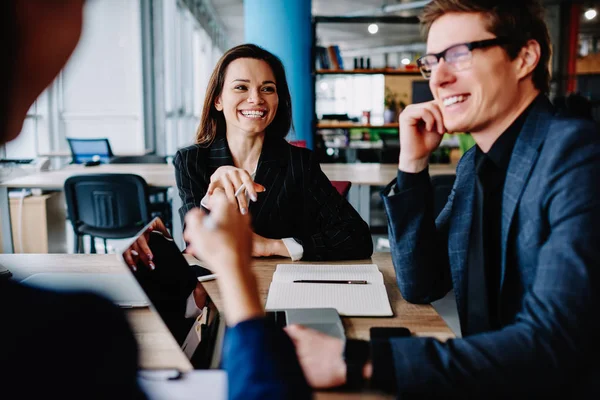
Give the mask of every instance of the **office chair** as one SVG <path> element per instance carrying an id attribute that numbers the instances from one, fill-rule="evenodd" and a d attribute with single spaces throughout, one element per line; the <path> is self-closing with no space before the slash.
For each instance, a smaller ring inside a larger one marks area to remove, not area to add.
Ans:
<path id="1" fill-rule="evenodd" d="M 149 187 L 149 192 L 150 208 L 152 217 L 157 216 L 161 217 L 167 229 L 172 232 L 172 206 L 168 196 L 168 188 Z M 110 164 L 166 164 L 167 162 L 165 156 L 153 155 L 138 155 L 134 156 L 113 156 L 110 160 Z"/>
<path id="2" fill-rule="evenodd" d="M 437 217 L 447 203 L 450 194 L 455 181 L 456 175 L 452 174 L 444 174 L 442 175 L 436 175 L 431 177 L 431 183 L 433 187 L 434 201 L 434 215 Z"/>
<path id="3" fill-rule="evenodd" d="M 343 197 L 347 198 L 347 196 L 351 187 L 351 182 L 347 181 L 331 181 L 332 184 L 336 189 Z M 292 140 L 294 141 L 289 141 L 290 144 L 299 147 L 306 148 L 306 141 L 304 140 Z"/>
<path id="4" fill-rule="evenodd" d="M 297 147 L 306 148 L 306 140 L 292 140 L 288 142 L 290 144 Z"/>
<path id="5" fill-rule="evenodd" d="M 94 160 L 94 157 L 99 157 L 101 163 L 108 163 L 113 154 L 108 138 L 87 139 L 75 138 L 67 138 L 68 143 L 71 151 L 73 164 L 82 164 Z"/>
<path id="6" fill-rule="evenodd" d="M 335 188 L 343 197 L 347 198 L 349 192 L 351 187 L 351 182 L 349 181 L 331 181 L 332 184 Z"/>
<path id="7" fill-rule="evenodd" d="M 140 176 L 131 174 L 89 174 L 69 177 L 65 182 L 64 188 L 68 211 L 68 217 L 72 224 L 75 235 L 74 253 L 83 252 L 83 245 L 82 240 L 84 235 L 91 235 L 91 252 L 96 254 L 95 237 L 102 238 L 106 247 L 106 239 L 121 239 L 135 236 L 143 226 L 150 222 L 151 215 L 148 197 L 148 186 L 145 180 Z"/>
<path id="8" fill-rule="evenodd" d="M 396 133 L 393 135 L 385 134 L 381 134 L 380 138 L 383 144 L 383 148 L 381 150 L 379 163 L 398 163 L 399 151 L 400 146 L 398 134 Z"/>

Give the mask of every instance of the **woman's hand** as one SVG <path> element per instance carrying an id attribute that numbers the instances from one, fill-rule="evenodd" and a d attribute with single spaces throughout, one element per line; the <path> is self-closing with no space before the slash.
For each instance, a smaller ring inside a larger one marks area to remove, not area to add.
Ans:
<path id="1" fill-rule="evenodd" d="M 210 178 L 210 182 L 207 193 L 210 197 L 214 192 L 214 190 L 218 188 L 222 189 L 230 202 L 238 205 L 239 210 L 242 214 L 246 214 L 248 210 L 248 198 L 256 203 L 257 199 L 257 193 L 265 191 L 265 187 L 253 181 L 250 174 L 246 170 L 230 166 L 222 166 L 217 169 Z M 249 198 L 244 195 L 235 197 L 235 193 L 243 184 Z"/>
<path id="2" fill-rule="evenodd" d="M 253 232 L 252 237 L 253 235 L 252 256 L 255 257 L 263 257 L 274 256 L 276 255 L 286 257 L 290 257 L 290 255 L 287 248 L 281 239 L 269 239 L 261 236 Z"/>
<path id="3" fill-rule="evenodd" d="M 186 227 L 183 238 L 190 244 L 186 250 L 207 263 L 208 267 L 218 275 L 218 282 L 224 303 L 224 310 L 229 326 L 248 319 L 264 315 L 263 309 L 258 294 L 255 278 L 250 268 L 252 245 L 252 234 L 249 215 L 243 215 L 235 211 L 235 206 L 221 190 L 215 190 L 210 201 L 211 210 L 210 215 L 206 215 L 202 210 L 197 208 L 190 211 L 185 217 Z"/>
<path id="4" fill-rule="evenodd" d="M 133 271 L 136 271 L 139 261 L 144 266 L 148 267 L 153 270 L 156 268 L 152 261 L 153 255 L 148 244 L 149 236 L 152 231 L 159 231 L 165 236 L 170 238 L 171 237 L 166 227 L 160 218 L 156 218 L 144 233 L 129 248 L 123 255 L 124 259 Z"/>
<path id="5" fill-rule="evenodd" d="M 216 189 L 210 199 L 210 216 L 198 208 L 190 210 L 185 217 L 186 228 L 184 234 L 184 239 L 188 244 L 186 251 L 206 262 L 208 267 L 217 274 L 221 274 L 225 259 L 237 258 L 242 262 L 249 263 L 252 245 L 252 233 L 250 225 L 250 217 L 236 212 L 236 205 L 227 198 L 223 190 Z"/>

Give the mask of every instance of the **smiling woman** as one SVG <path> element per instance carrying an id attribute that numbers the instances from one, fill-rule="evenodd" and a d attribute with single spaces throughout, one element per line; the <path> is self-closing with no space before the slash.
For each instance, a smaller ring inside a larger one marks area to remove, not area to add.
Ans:
<path id="1" fill-rule="evenodd" d="M 372 253 L 372 244 L 369 227 L 347 201 L 337 191 L 323 173 L 315 156 L 310 150 L 292 146 L 284 140 L 292 124 L 291 100 L 284 69 L 280 59 L 256 45 L 246 44 L 231 48 L 219 61 L 209 81 L 200 125 L 197 132 L 195 145 L 179 150 L 174 159 L 178 189 L 183 205 L 179 210 L 182 220 L 187 212 L 196 207 L 211 208 L 210 196 L 216 191 L 223 191 L 242 214 L 250 213 L 252 217 L 254 256 L 282 256 L 297 260 L 327 260 L 368 258 Z"/>

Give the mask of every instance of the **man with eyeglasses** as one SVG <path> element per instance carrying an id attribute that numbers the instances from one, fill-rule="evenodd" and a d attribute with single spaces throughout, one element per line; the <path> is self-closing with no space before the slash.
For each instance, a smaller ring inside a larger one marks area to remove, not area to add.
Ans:
<path id="1" fill-rule="evenodd" d="M 418 60 L 419 69 L 430 84 L 434 101 L 408 106 L 400 116 L 400 148 L 398 177 L 382 193 L 388 217 L 391 251 L 400 290 L 408 302 L 426 304 L 441 298 L 454 288 L 464 338 L 442 342 L 429 338 L 394 338 L 373 340 L 361 350 L 347 351 L 344 361 L 341 345 L 312 331 L 296 327 L 288 328 L 309 383 L 317 387 L 328 387 L 350 381 L 370 380 L 371 386 L 404 394 L 449 397 L 476 397 L 598 394 L 599 370 L 592 355 L 599 348 L 600 227 L 600 136 L 592 122 L 558 116 L 546 96 L 549 90 L 551 46 L 542 8 L 537 0 L 434 0 L 425 7 L 421 20 L 427 34 L 427 54 Z M 428 160 L 446 132 L 470 132 L 477 145 L 465 154 L 457 166 L 456 181 L 443 211 L 437 217 L 433 211 L 433 191 L 428 172 Z"/>

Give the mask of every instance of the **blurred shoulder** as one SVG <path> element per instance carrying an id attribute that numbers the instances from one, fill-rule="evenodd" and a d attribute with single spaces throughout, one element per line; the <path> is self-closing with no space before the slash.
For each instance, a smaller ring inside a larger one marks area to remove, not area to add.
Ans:
<path id="1" fill-rule="evenodd" d="M 121 323 L 126 321 L 120 309 L 112 304 L 110 301 L 97 295 L 85 292 L 73 292 L 63 293 L 50 291 L 36 288 L 12 282 L 8 282 L 2 285 L 0 298 L 4 315 L 14 314 L 16 316 L 20 316 L 23 310 L 33 310 L 42 306 L 45 308 L 52 309 L 52 313 L 38 315 L 38 318 L 44 318 L 50 320 L 55 320 L 69 322 L 63 319 L 67 316 L 85 318 L 85 314 L 89 315 L 91 313 L 97 318 L 101 317 Z M 81 323 L 81 319 L 77 319 L 78 323 Z"/>

